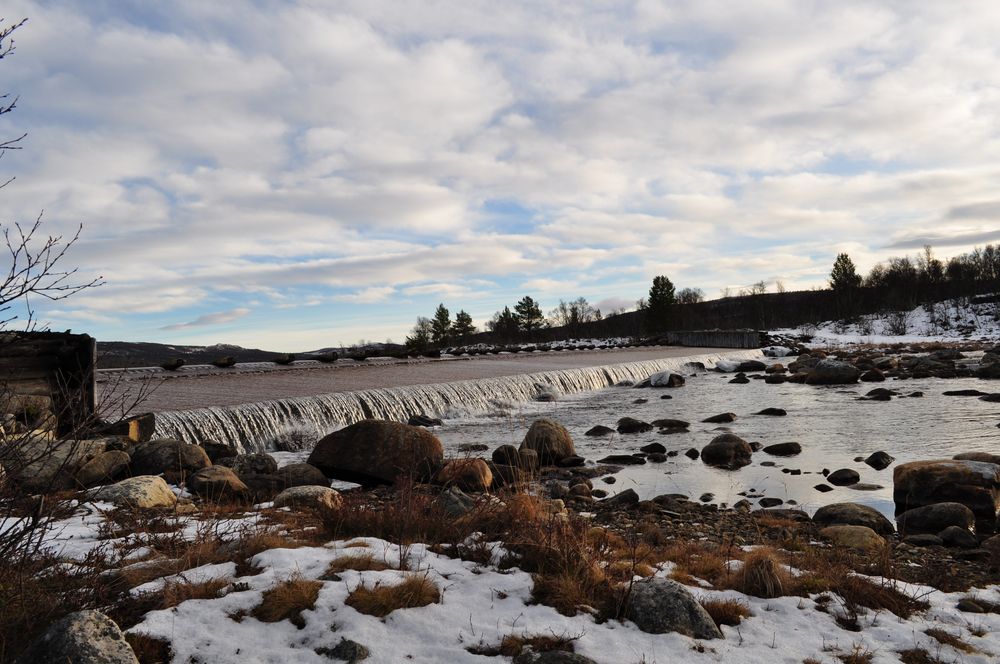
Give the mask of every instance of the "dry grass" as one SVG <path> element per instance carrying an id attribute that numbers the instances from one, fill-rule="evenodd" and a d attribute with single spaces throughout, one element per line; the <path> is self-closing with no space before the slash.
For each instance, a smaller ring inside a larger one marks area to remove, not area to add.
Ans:
<path id="1" fill-rule="evenodd" d="M 946 664 L 943 661 L 931 655 L 926 649 L 920 648 L 913 648 L 898 652 L 900 660 L 903 664 Z"/>
<path id="2" fill-rule="evenodd" d="M 440 592 L 436 585 L 424 575 L 409 575 L 401 583 L 390 585 L 378 583 L 371 587 L 361 584 L 348 594 L 345 603 L 361 613 L 378 617 L 384 617 L 396 610 L 426 606 L 440 601 Z"/>
<path id="3" fill-rule="evenodd" d="M 544 635 L 529 635 L 525 634 L 519 635 L 510 634 L 504 637 L 498 646 L 479 646 L 468 648 L 470 653 L 490 657 L 502 656 L 507 657 L 517 657 L 527 650 L 535 652 L 549 652 L 553 651 L 574 652 L 573 642 L 580 636 L 570 637 L 552 634 Z"/>
<path id="4" fill-rule="evenodd" d="M 251 611 L 252 616 L 263 622 L 279 622 L 286 619 L 300 629 L 304 627 L 305 623 L 302 612 L 314 607 L 323 582 L 293 577 L 275 586 L 264 593 L 262 602 Z"/>
<path id="5" fill-rule="evenodd" d="M 862 644 L 854 644 L 849 653 L 841 654 L 837 656 L 844 664 L 871 664 L 874 658 L 874 653 Z"/>
<path id="6" fill-rule="evenodd" d="M 162 592 L 162 608 L 165 609 L 174 607 L 187 600 L 200 599 L 214 599 L 219 597 L 220 591 L 229 585 L 228 581 L 220 579 L 215 579 L 197 583 L 179 582 L 172 582 L 165 583 Z"/>
<path id="7" fill-rule="evenodd" d="M 693 584 L 695 578 L 704 580 L 716 586 L 723 584 L 728 578 L 730 574 L 726 564 L 727 560 L 717 549 L 706 547 L 703 543 L 693 542 L 677 542 L 665 550 L 662 555 L 665 559 L 674 563 L 674 567 L 671 573 L 671 578 L 685 584 Z"/>
<path id="8" fill-rule="evenodd" d="M 966 642 L 958 636 L 951 634 L 940 628 L 928 628 L 924 633 L 933 638 L 940 643 L 950 646 L 962 652 L 969 653 L 975 653 L 979 652 L 977 648 Z"/>
<path id="9" fill-rule="evenodd" d="M 168 664 L 172 659 L 173 654 L 170 645 L 167 641 L 140 633 L 125 633 L 125 638 L 135 654 L 140 664 Z"/>
<path id="10" fill-rule="evenodd" d="M 324 579 L 339 578 L 338 575 L 348 570 L 361 571 L 382 571 L 394 568 L 383 560 L 377 559 L 371 551 L 356 555 L 347 555 L 336 558 L 329 564 L 323 577 Z"/>
<path id="11" fill-rule="evenodd" d="M 778 559 L 775 551 L 765 547 L 760 547 L 747 554 L 740 569 L 734 573 L 731 582 L 731 587 L 746 594 L 763 598 L 775 598 L 791 593 L 794 583 L 791 575 L 787 569 Z"/>
<path id="12" fill-rule="evenodd" d="M 747 618 L 753 615 L 749 607 L 745 602 L 734 599 L 719 599 L 717 600 L 701 600 L 700 603 L 706 610 L 716 624 L 721 627 L 722 625 L 735 626 L 740 624 L 744 618 Z"/>

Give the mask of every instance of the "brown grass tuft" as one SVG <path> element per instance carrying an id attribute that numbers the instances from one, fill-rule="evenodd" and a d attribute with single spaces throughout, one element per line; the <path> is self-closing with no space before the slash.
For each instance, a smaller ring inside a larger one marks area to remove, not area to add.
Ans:
<path id="1" fill-rule="evenodd" d="M 862 644 L 854 644 L 849 653 L 841 654 L 837 656 L 844 664 L 871 664 L 874 657 L 874 653 Z"/>
<path id="2" fill-rule="evenodd" d="M 733 576 L 731 586 L 735 589 L 746 594 L 763 598 L 774 598 L 789 594 L 793 586 L 792 576 L 777 558 L 776 552 L 772 549 L 761 547 L 747 554 L 741 567 Z"/>
<path id="3" fill-rule="evenodd" d="M 421 607 L 440 602 L 440 592 L 436 585 L 424 575 L 409 575 L 403 582 L 393 585 L 385 585 L 378 583 L 371 587 L 367 587 L 362 583 L 348 594 L 345 603 L 361 613 L 378 617 L 384 617 L 398 609 Z"/>
<path id="4" fill-rule="evenodd" d="M 125 633 L 125 639 L 130 645 L 140 664 L 167 664 L 171 661 L 173 653 L 169 643 L 164 640 L 141 633 Z"/>
<path id="5" fill-rule="evenodd" d="M 670 575 L 676 581 L 687 584 L 693 584 L 695 578 L 705 580 L 717 587 L 729 577 L 729 571 L 726 564 L 726 559 L 718 550 L 697 542 L 678 542 L 664 550 L 663 555 L 666 560 L 673 562 L 675 566 Z"/>
<path id="6" fill-rule="evenodd" d="M 580 636 L 570 637 L 552 634 L 544 635 L 529 635 L 525 634 L 519 635 L 510 634 L 504 637 L 498 646 L 477 646 L 467 649 L 474 654 L 490 657 L 500 656 L 509 657 L 516 657 L 520 655 L 527 649 L 534 652 L 549 652 L 553 651 L 574 652 L 573 642 Z"/>
<path id="7" fill-rule="evenodd" d="M 252 616 L 263 622 L 279 622 L 286 619 L 301 630 L 306 625 L 301 613 L 314 607 L 320 590 L 323 586 L 322 582 L 293 577 L 279 584 L 265 592 L 261 603 L 250 612 Z"/>
<path id="8" fill-rule="evenodd" d="M 899 652 L 899 657 L 902 664 L 946 664 L 943 661 L 931 655 L 926 649 L 920 648 L 913 648 L 905 650 Z"/>
<path id="9" fill-rule="evenodd" d="M 699 601 L 712 618 L 716 625 L 721 627 L 722 625 L 735 626 L 740 624 L 744 618 L 747 618 L 753 615 L 748 605 L 744 602 L 734 599 L 708 599 Z"/>
<path id="10" fill-rule="evenodd" d="M 394 568 L 383 560 L 377 560 L 372 552 L 366 552 L 365 553 L 356 555 L 346 555 L 336 558 L 329 564 L 323 577 L 327 579 L 338 576 L 341 573 L 348 570 L 361 571 L 382 571 Z"/>
<path id="11" fill-rule="evenodd" d="M 928 628 L 924 633 L 941 643 L 952 647 L 962 652 L 969 653 L 978 653 L 978 649 L 963 640 L 959 636 L 951 634 L 940 628 Z"/>
<path id="12" fill-rule="evenodd" d="M 162 591 L 162 609 L 173 608 L 185 601 L 195 599 L 214 599 L 218 597 L 221 590 L 229 585 L 228 581 L 220 579 L 214 579 L 198 583 L 190 583 L 182 581 L 172 581 L 165 584 Z"/>

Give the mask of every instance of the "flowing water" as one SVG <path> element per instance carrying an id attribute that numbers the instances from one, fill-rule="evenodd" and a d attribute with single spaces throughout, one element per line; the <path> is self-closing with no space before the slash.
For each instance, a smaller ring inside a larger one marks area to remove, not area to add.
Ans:
<path id="1" fill-rule="evenodd" d="M 562 423 L 572 434 L 578 453 L 591 463 L 609 454 L 634 452 L 654 441 L 679 454 L 666 462 L 627 467 L 614 475 L 615 484 L 594 479 L 594 486 L 613 493 L 633 487 L 643 499 L 666 493 L 681 493 L 696 499 L 711 492 L 711 502 L 730 504 L 746 497 L 755 505 L 760 496 L 778 498 L 811 512 L 823 504 L 847 501 L 867 503 L 892 516 L 892 467 L 878 472 L 857 459 L 881 449 L 896 457 L 896 464 L 919 459 L 947 458 L 962 451 L 1000 452 L 1000 405 L 975 398 L 943 396 L 945 390 L 974 389 L 989 391 L 988 384 L 976 379 L 888 381 L 879 385 L 907 394 L 921 390 L 926 396 L 896 398 L 886 402 L 860 399 L 873 385 L 819 387 L 796 384 L 728 384 L 733 374 L 699 371 L 690 362 L 702 362 L 710 367 L 717 359 L 760 356 L 757 351 L 734 352 L 439 384 L 361 391 L 157 415 L 157 435 L 229 441 L 249 450 L 266 449 L 288 432 L 301 431 L 307 440 L 367 416 L 403 420 L 415 412 L 445 417 L 445 425 L 434 430 L 445 446 L 447 455 L 461 456 L 463 445 L 487 445 L 490 451 L 502 443 L 519 444 L 532 421 L 545 416 Z M 802 454 L 784 458 L 756 452 L 751 465 L 736 471 L 718 470 L 684 456 L 684 450 L 700 449 L 723 430 L 766 445 L 794 441 L 802 444 Z M 625 415 L 648 421 L 668 417 L 692 422 L 689 432 L 669 435 L 652 432 L 592 438 L 583 433 L 598 423 L 612 427 Z M 824 482 L 823 469 L 853 468 L 859 472 L 865 491 L 842 486 L 823 494 L 812 487 Z M 623 381 L 638 381 L 655 372 L 670 369 L 686 374 L 687 384 L 680 388 L 631 388 L 617 385 Z M 705 417 L 732 411 L 738 418 L 726 426 L 700 423 Z M 786 409 L 786 417 L 754 415 L 767 406 Z M 540 392 L 558 395 L 553 403 L 533 400 Z M 281 456 L 287 460 L 306 457 L 308 451 Z"/>

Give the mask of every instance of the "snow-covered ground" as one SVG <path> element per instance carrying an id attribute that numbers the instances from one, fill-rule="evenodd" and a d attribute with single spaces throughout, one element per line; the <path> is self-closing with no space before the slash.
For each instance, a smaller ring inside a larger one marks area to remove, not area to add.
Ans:
<path id="1" fill-rule="evenodd" d="M 1000 303 L 971 304 L 968 299 L 960 298 L 917 307 L 909 311 L 895 311 L 861 316 L 852 320 L 833 320 L 811 325 L 773 330 L 772 334 L 776 336 L 812 336 L 810 346 L 823 346 L 857 344 L 883 344 L 933 342 L 989 341 L 1000 340 Z"/>

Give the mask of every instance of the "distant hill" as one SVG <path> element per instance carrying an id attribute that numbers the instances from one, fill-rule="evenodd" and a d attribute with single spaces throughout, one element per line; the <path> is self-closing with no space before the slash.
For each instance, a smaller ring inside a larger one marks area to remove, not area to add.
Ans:
<path id="1" fill-rule="evenodd" d="M 186 364 L 208 364 L 220 357 L 231 356 L 238 362 L 255 362 L 270 361 L 283 354 L 279 352 L 247 348 L 229 344 L 217 344 L 209 346 L 189 346 L 139 342 L 107 341 L 97 341 L 98 368 L 112 368 L 158 366 L 163 362 L 176 358 L 183 359 Z M 380 344 L 370 344 L 363 347 L 343 348 L 327 348 L 295 354 L 298 359 L 308 359 L 312 356 L 328 352 L 336 352 L 343 357 L 349 357 L 354 354 L 371 354 L 398 352 L 403 346 Z"/>

